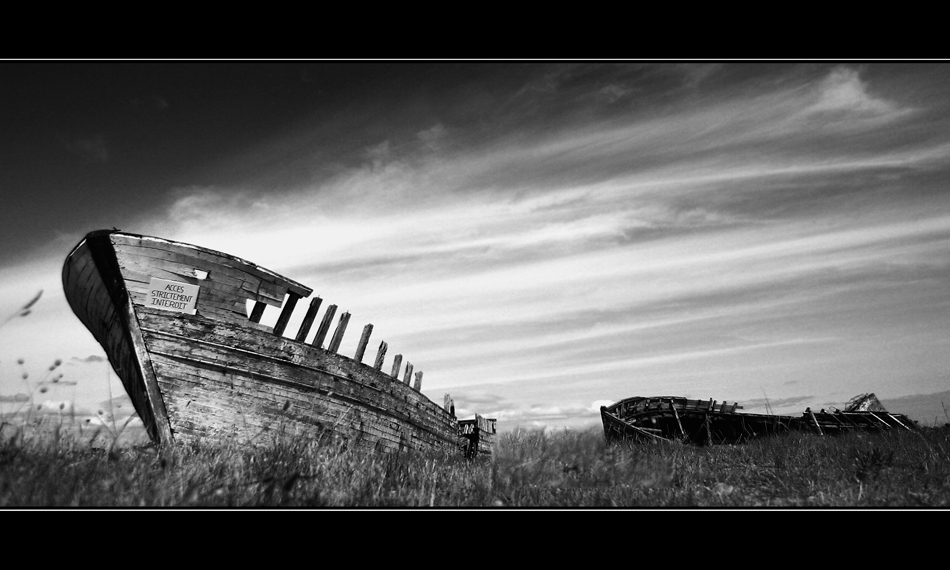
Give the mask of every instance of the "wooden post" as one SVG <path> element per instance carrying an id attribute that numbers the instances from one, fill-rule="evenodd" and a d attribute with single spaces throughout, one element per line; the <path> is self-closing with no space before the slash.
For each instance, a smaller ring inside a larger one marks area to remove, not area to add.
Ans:
<path id="1" fill-rule="evenodd" d="M 331 323 L 336 311 L 337 307 L 336 305 L 330 305 L 327 310 L 311 345 L 318 348 L 322 348 L 323 342 L 326 336 Z"/>
<path id="2" fill-rule="evenodd" d="M 708 413 L 704 414 L 705 426 L 707 434 L 707 444 L 711 445 L 713 442 L 713 438 L 711 428 L 711 424 Z"/>
<path id="3" fill-rule="evenodd" d="M 400 368 L 402 360 L 402 356 L 403 355 L 399 354 L 394 357 L 394 360 L 392 368 L 391 375 L 394 379 L 398 379 L 398 375 Z"/>
<path id="4" fill-rule="evenodd" d="M 364 327 L 362 335 L 358 344 L 357 350 L 355 356 L 355 360 L 358 362 L 362 362 L 362 360 L 368 341 L 373 329 L 373 324 L 368 324 Z"/>
<path id="5" fill-rule="evenodd" d="M 413 387 L 416 392 L 417 390 L 417 392 L 421 390 L 421 385 L 423 373 L 422 371 L 419 371 L 415 373 L 415 382 Z"/>
<path id="6" fill-rule="evenodd" d="M 407 361 L 406 366 L 403 382 L 408 385 L 410 384 L 413 369 L 413 365 Z"/>
<path id="7" fill-rule="evenodd" d="M 330 343 L 328 350 L 331 352 L 337 352 L 341 343 L 348 321 L 350 317 L 350 313 L 344 312 L 340 317 L 338 324 Z"/>
<path id="8" fill-rule="evenodd" d="M 375 370 L 381 370 L 388 347 L 388 344 L 384 341 L 382 341 L 379 347 L 374 366 Z"/>
<path id="9" fill-rule="evenodd" d="M 301 297 L 299 294 L 293 292 L 289 292 L 279 317 L 272 333 L 280 337 L 285 330 L 296 304 Z"/>
<path id="10" fill-rule="evenodd" d="M 321 297 L 317 297 L 312 299 L 304 319 L 296 336 L 296 341 L 305 342 L 306 337 L 308 334 L 322 301 Z"/>
<path id="11" fill-rule="evenodd" d="M 251 322 L 259 323 L 264 311 L 266 304 L 263 302 L 256 302 L 249 318 Z"/>

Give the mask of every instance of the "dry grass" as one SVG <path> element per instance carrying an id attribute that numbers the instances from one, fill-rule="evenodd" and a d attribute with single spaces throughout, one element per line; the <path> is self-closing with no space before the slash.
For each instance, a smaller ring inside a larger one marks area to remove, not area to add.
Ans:
<path id="1" fill-rule="evenodd" d="M 947 507 L 950 502 L 950 429 L 921 431 L 823 437 L 794 433 L 737 445 L 700 447 L 661 443 L 636 446 L 606 446 L 600 429 L 546 436 L 539 432 L 521 431 L 500 436 L 494 457 L 468 460 L 453 454 L 365 454 L 346 450 L 334 443 L 288 442 L 254 448 L 204 445 L 177 446 L 162 450 L 148 446 L 94 447 L 68 436 L 55 437 L 52 432 L 8 438 L 0 445 L 0 507 L 27 507 L 384 508 L 570 508 L 659 507 L 722 508 L 801 507 L 816 508 Z"/>
<path id="2" fill-rule="evenodd" d="M 493 456 L 467 460 L 457 454 L 435 453 L 369 454 L 348 450 L 335 441 L 282 441 L 260 446 L 196 444 L 159 448 L 130 439 L 123 425 L 88 427 L 65 422 L 63 416 L 34 415 L 34 395 L 59 381 L 57 360 L 39 381 L 30 381 L 25 368 L 21 373 L 28 392 L 0 422 L 0 507 L 287 508 L 731 508 L 819 508 L 944 507 L 950 506 L 950 425 L 914 432 L 861 433 L 830 437 L 795 432 L 736 445 L 700 447 L 671 443 L 607 446 L 600 428 L 550 435 L 525 430 L 499 435 Z M 1 323 L 28 315 L 38 295 Z"/>

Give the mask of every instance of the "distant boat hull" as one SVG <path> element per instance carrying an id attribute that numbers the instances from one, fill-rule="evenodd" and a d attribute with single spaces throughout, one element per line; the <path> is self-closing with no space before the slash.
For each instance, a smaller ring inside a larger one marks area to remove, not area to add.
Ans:
<path id="1" fill-rule="evenodd" d="M 260 442 L 283 437 L 336 440 L 348 446 L 377 451 L 469 449 L 473 440 L 463 432 L 453 410 L 444 409 L 419 392 L 420 373 L 414 389 L 409 383 L 412 366 L 407 364 L 406 381 L 397 379 L 399 360 L 392 375 L 380 370 L 384 345 L 374 367 L 335 352 L 346 323 L 343 318 L 328 349 L 321 346 L 333 313 L 329 310 L 313 344 L 303 342 L 308 332 L 302 327 L 297 340 L 282 336 L 283 327 L 298 298 L 310 295 L 310 289 L 251 263 L 223 253 L 179 242 L 114 231 L 101 231 L 88 234 L 67 257 L 63 270 L 64 292 L 74 312 L 102 346 L 155 443 L 202 441 Z M 277 326 L 268 328 L 256 321 L 266 304 L 284 308 Z M 183 293 L 162 293 L 155 284 L 173 283 L 168 289 Z M 258 304 L 250 317 L 246 311 L 248 299 Z M 494 432 L 494 420 L 480 420 Z"/>
<path id="2" fill-rule="evenodd" d="M 800 416 L 740 413 L 741 406 L 713 400 L 695 400 L 673 396 L 633 397 L 600 408 L 606 441 L 613 442 L 679 441 L 703 445 L 747 441 L 759 437 L 792 431 L 809 431 L 824 435 L 856 431 L 873 431 L 896 428 L 914 429 L 914 423 L 905 416 L 887 412 L 881 407 L 875 410 L 861 409 L 854 399 L 846 411 L 812 412 L 809 408 Z"/>

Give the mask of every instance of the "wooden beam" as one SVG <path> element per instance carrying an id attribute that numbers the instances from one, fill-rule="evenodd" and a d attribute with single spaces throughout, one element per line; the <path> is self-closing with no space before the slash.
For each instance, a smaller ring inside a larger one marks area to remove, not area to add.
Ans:
<path id="1" fill-rule="evenodd" d="M 88 235 L 86 239 L 88 251 L 94 265 L 102 280 L 102 284 L 113 305 L 116 316 L 121 324 L 123 338 L 114 350 L 125 353 L 132 362 L 132 369 L 120 370 L 116 371 L 124 383 L 134 383 L 138 380 L 143 384 L 145 401 L 141 403 L 147 406 L 144 416 L 151 415 L 151 422 L 145 416 L 146 426 L 153 421 L 154 431 L 160 445 L 165 446 L 173 443 L 174 439 L 163 397 L 131 298 L 126 287 L 109 233 L 103 232 Z M 110 353 L 110 360 L 114 357 Z"/>
<path id="2" fill-rule="evenodd" d="M 388 347 L 388 344 L 384 341 L 382 341 L 378 349 L 377 355 L 375 361 L 374 368 L 377 370 L 381 370 Z"/>
<path id="3" fill-rule="evenodd" d="M 362 360 L 368 341 L 373 329 L 373 324 L 367 324 L 364 328 L 358 345 L 356 353 L 354 358 L 358 362 L 362 362 Z"/>
<path id="4" fill-rule="evenodd" d="M 296 304 L 301 297 L 300 295 L 294 292 L 289 292 L 283 307 L 281 313 L 273 330 L 274 335 L 281 336 L 285 330 Z"/>
<path id="5" fill-rule="evenodd" d="M 875 419 L 886 427 L 890 428 L 893 427 L 884 420 L 878 416 L 872 411 L 868 409 L 868 413 Z"/>
<path id="6" fill-rule="evenodd" d="M 422 371 L 419 371 L 415 373 L 415 382 L 413 386 L 414 390 L 418 392 L 419 391 L 421 391 L 421 385 L 422 381 L 423 373 Z"/>
<path id="7" fill-rule="evenodd" d="M 256 302 L 249 318 L 251 322 L 259 323 L 264 311 L 266 304 L 263 302 Z"/>
<path id="8" fill-rule="evenodd" d="M 910 428 L 905 425 L 901 422 L 900 422 L 898 418 L 893 415 L 894 414 L 887 413 L 888 416 L 896 422 L 902 427 L 908 430 L 910 430 Z"/>
<path id="9" fill-rule="evenodd" d="M 296 336 L 296 340 L 300 342 L 305 342 L 306 337 L 308 334 L 322 301 L 321 297 L 315 297 L 311 302 L 300 328 Z"/>
<path id="10" fill-rule="evenodd" d="M 681 434 L 685 440 L 687 436 L 683 427 L 679 416 L 673 401 L 671 399 L 669 403 L 673 412 L 679 428 Z"/>
<path id="11" fill-rule="evenodd" d="M 407 361 L 406 366 L 403 382 L 408 385 L 410 384 L 413 369 L 413 365 Z"/>
<path id="12" fill-rule="evenodd" d="M 819 434 L 820 435 L 824 435 L 819 423 L 818 422 L 815 416 L 810 407 L 806 408 L 807 413 L 809 414 L 815 425 Z"/>
<path id="13" fill-rule="evenodd" d="M 327 334 L 333 318 L 335 314 L 337 307 L 336 305 L 330 305 L 327 310 L 311 345 L 318 348 L 323 348 L 323 342 Z"/>
<path id="14" fill-rule="evenodd" d="M 341 343 L 346 328 L 350 317 L 350 312 L 344 312 L 340 317 L 339 321 L 332 338 L 328 350 L 331 352 L 337 352 Z"/>
<path id="15" fill-rule="evenodd" d="M 391 375 L 394 379 L 398 379 L 398 375 L 400 368 L 402 360 L 402 354 L 397 354 L 394 359 L 392 368 Z"/>

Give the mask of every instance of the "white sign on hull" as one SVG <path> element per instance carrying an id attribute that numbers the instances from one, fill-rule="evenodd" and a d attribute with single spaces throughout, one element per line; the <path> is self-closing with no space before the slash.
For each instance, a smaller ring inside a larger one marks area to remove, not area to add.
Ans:
<path id="1" fill-rule="evenodd" d="M 187 284 L 153 277 L 150 281 L 146 306 L 191 314 L 196 314 L 196 301 L 200 287 L 196 285 Z"/>

